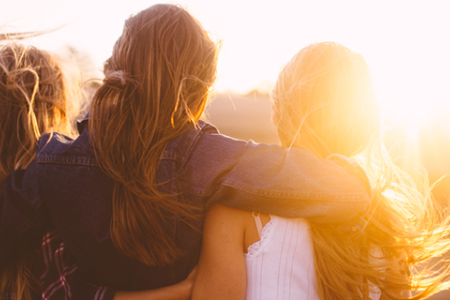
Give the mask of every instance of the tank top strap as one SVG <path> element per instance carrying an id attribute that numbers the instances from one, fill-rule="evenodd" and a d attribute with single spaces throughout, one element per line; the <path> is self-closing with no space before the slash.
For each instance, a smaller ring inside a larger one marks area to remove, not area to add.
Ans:
<path id="1" fill-rule="evenodd" d="M 261 239 L 262 228 L 262 224 L 259 212 L 252 212 L 252 215 L 254 218 L 257 230 L 259 239 Z"/>

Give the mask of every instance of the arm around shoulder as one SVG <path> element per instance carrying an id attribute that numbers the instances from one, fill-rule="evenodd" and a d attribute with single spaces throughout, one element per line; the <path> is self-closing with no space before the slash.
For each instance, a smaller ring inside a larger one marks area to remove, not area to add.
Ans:
<path id="1" fill-rule="evenodd" d="M 199 142 L 195 156 L 196 162 L 202 165 L 203 174 L 208 174 L 209 185 L 217 186 L 210 199 L 210 203 L 218 202 L 229 207 L 278 215 L 286 217 L 303 217 L 315 222 L 328 223 L 348 221 L 367 209 L 371 199 L 371 189 L 364 171 L 356 167 L 356 163 L 347 158 L 335 155 L 326 160 L 322 160 L 305 151 L 295 148 L 283 149 L 277 145 L 256 144 L 251 141 L 246 143 L 219 135 L 210 135 L 206 134 Z M 210 170 L 204 173 L 204 169 Z"/>

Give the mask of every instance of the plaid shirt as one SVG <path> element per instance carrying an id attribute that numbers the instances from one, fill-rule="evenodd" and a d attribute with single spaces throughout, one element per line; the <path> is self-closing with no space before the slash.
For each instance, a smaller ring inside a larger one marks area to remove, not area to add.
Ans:
<path id="1" fill-rule="evenodd" d="M 41 254 L 40 259 L 37 264 L 37 270 L 41 280 L 42 286 L 41 300 L 48 300 L 112 300 L 115 293 L 115 288 L 94 285 L 84 282 L 82 275 L 79 269 L 75 257 L 65 247 L 64 243 L 56 231 L 49 231 L 43 237 L 41 247 Z M 15 300 L 12 293 L 7 300 Z"/>
<path id="2" fill-rule="evenodd" d="M 84 282 L 83 281 L 75 258 L 70 252 L 66 250 L 65 245 L 56 231 L 46 232 L 43 238 L 41 249 L 43 262 L 40 279 L 43 285 L 42 300 L 82 299 L 91 300 L 108 300 L 113 299 L 116 290 L 109 287 L 98 286 Z"/>

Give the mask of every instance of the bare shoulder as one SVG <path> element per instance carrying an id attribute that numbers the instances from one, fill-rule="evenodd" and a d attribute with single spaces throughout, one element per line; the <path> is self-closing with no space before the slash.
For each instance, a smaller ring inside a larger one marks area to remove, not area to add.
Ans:
<path id="1" fill-rule="evenodd" d="M 252 213 L 244 210 L 243 210 L 232 208 L 220 204 L 216 204 L 211 207 L 211 208 L 208 213 L 209 218 L 210 217 L 219 218 L 225 218 L 231 216 L 238 218 L 244 218 L 251 214 Z"/>
<path id="2" fill-rule="evenodd" d="M 260 239 L 252 212 L 231 208 L 221 205 L 214 205 L 208 213 L 205 220 L 204 235 L 210 239 L 219 239 L 223 240 L 229 238 L 229 242 L 236 243 L 240 243 L 242 252 L 247 253 L 249 246 L 260 240 Z M 262 223 L 264 227 L 270 220 L 270 216 L 265 214 L 260 214 Z"/>
<path id="3" fill-rule="evenodd" d="M 243 229 L 250 216 L 251 218 L 251 212 L 246 211 L 227 207 L 219 204 L 215 204 L 209 211 L 206 216 L 205 221 L 205 227 L 209 227 L 214 226 L 215 228 L 220 227 L 225 227 L 231 229 L 235 228 L 239 228 Z"/>

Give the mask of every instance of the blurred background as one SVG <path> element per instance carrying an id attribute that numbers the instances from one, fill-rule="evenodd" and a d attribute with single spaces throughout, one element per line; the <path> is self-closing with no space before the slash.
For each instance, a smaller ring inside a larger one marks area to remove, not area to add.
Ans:
<path id="1" fill-rule="evenodd" d="M 413 174 L 425 167 L 432 183 L 450 172 L 450 45 L 449 36 L 450 30 L 449 5 L 447 1 L 343 1 L 266 1 L 244 0 L 211 1 L 205 0 L 181 0 L 173 3 L 185 7 L 199 20 L 214 39 L 223 45 L 219 58 L 218 79 L 205 117 L 223 133 L 239 139 L 252 139 L 258 142 L 277 143 L 277 136 L 270 119 L 271 107 L 269 93 L 282 67 L 299 50 L 312 42 L 331 41 L 338 42 L 363 55 L 371 69 L 379 100 L 383 108 L 386 133 L 385 138 L 386 145 L 397 164 Z M 36 31 L 61 28 L 52 33 L 30 39 L 23 42 L 57 53 L 76 71 L 89 100 L 99 83 L 91 78 L 102 79 L 102 63 L 110 56 L 115 40 L 120 36 L 124 20 L 134 13 L 159 2 L 138 0 L 117 1 L 91 0 L 15 0 L 3 2 L 0 17 L 1 32 Z M 450 180 L 445 177 L 435 189 L 435 197 L 444 204 L 450 195 Z M 450 295 L 443 294 L 432 299 L 450 299 Z"/>

